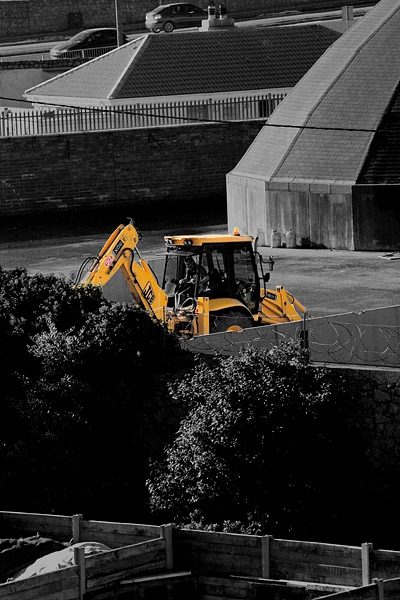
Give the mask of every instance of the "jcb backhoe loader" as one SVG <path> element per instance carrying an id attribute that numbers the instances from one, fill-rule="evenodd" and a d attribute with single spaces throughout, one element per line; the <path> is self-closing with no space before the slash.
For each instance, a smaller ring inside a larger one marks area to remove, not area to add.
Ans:
<path id="1" fill-rule="evenodd" d="M 234 235 L 185 235 L 165 236 L 165 262 L 161 286 L 147 261 L 142 258 L 137 247 L 140 236 L 132 221 L 127 226 L 120 225 L 112 234 L 96 258 L 87 260 L 82 266 L 77 278 L 77 284 L 85 286 L 92 285 L 105 285 L 120 268 L 135 303 L 141 306 L 154 318 L 160 321 L 177 334 L 188 338 L 211 333 L 226 331 L 237 331 L 254 326 L 301 320 L 306 308 L 281 286 L 273 290 L 265 289 L 265 283 L 269 281 L 270 273 L 263 273 L 263 259 L 254 247 L 254 239 L 235 230 Z M 273 270 L 273 259 L 268 258 L 269 271 Z M 91 261 L 87 275 L 83 277 L 82 273 L 89 266 L 87 261 Z"/>

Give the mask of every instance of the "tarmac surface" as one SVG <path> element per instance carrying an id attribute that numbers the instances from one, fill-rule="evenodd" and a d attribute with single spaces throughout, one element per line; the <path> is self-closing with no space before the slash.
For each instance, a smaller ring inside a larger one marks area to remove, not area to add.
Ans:
<path id="1" fill-rule="evenodd" d="M 400 253 L 372 252 L 356 252 L 341 250 L 260 247 L 259 252 L 266 258 L 273 256 L 274 267 L 268 287 L 273 290 L 278 285 L 282 285 L 302 303 L 311 317 L 326 316 L 400 305 Z M 0 235 L 0 266 L 7 269 L 18 267 L 25 268 L 31 276 L 36 273 L 51 274 L 73 279 L 85 258 L 97 255 L 108 238 L 122 220 L 118 218 L 96 221 L 80 217 L 73 225 L 66 222 L 53 226 L 19 222 L 3 225 Z M 175 217 L 174 222 L 144 223 L 139 227 L 143 237 L 138 247 L 144 258 L 151 260 L 164 251 L 164 234 L 205 232 L 212 233 L 227 232 L 226 222 L 219 214 L 212 219 L 208 215 L 206 221 L 186 219 L 180 222 Z"/>

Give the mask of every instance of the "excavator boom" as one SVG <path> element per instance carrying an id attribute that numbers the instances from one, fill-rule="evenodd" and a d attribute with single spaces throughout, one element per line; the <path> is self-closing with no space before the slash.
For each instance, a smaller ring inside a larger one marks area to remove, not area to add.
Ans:
<path id="1" fill-rule="evenodd" d="M 94 260 L 86 277 L 80 285 L 99 285 L 104 286 L 120 268 L 122 273 L 136 303 L 140 305 L 158 320 L 165 322 L 165 311 L 167 304 L 167 296 L 158 283 L 154 274 L 146 261 L 140 257 L 137 247 L 139 235 L 133 224 L 133 222 L 126 226 L 120 225 L 109 238 L 99 254 Z M 135 261 L 135 251 L 139 259 Z"/>

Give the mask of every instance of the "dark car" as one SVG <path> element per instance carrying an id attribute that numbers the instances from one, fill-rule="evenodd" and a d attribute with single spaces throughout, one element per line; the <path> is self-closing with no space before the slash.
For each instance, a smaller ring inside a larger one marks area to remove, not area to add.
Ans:
<path id="1" fill-rule="evenodd" d="M 203 20 L 208 18 L 207 11 L 192 4 L 184 3 L 173 3 L 159 6 L 146 14 L 145 26 L 153 32 L 158 33 L 163 30 L 168 33 L 172 32 L 176 28 L 200 27 Z"/>
<path id="2" fill-rule="evenodd" d="M 82 31 L 78 33 L 69 39 L 59 43 L 52 48 L 50 54 L 51 59 L 64 58 L 88 57 L 92 58 L 105 53 L 117 47 L 117 28 L 96 28 Z M 129 41 L 126 35 L 122 33 L 122 43 L 124 44 Z"/>

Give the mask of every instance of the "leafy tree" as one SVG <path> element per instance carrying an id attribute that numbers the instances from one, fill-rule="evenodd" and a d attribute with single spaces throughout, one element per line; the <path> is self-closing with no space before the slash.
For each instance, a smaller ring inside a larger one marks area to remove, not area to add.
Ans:
<path id="1" fill-rule="evenodd" d="M 186 357 L 174 337 L 167 333 L 161 325 L 151 320 L 145 312 L 135 307 L 106 302 L 97 288 L 72 289 L 70 283 L 58 278 L 41 276 L 29 277 L 24 270 L 0 272 L 0 290 L 3 300 L 0 321 L 5 325 L 0 334 L 3 344 L 17 340 L 9 361 L 8 386 L 0 410 L 2 414 L 0 429 L 0 490 L 3 501 L 17 510 L 31 510 L 65 512 L 95 512 L 100 518 L 145 518 L 147 514 L 145 481 L 149 455 L 155 456 L 177 428 L 181 414 L 176 402 L 166 403 L 168 378 L 185 366 Z"/>
<path id="2" fill-rule="evenodd" d="M 270 350 L 245 349 L 239 356 L 217 359 L 214 365 L 198 364 L 193 372 L 173 387 L 174 395 L 190 406 L 189 414 L 182 422 L 175 441 L 167 447 L 164 462 L 154 465 L 148 484 L 153 514 L 182 523 L 200 523 L 202 527 L 212 525 L 230 531 L 236 522 L 236 530 L 259 530 L 269 534 L 307 539 L 336 538 L 349 505 L 347 495 L 343 498 L 343 487 L 350 483 L 354 474 L 352 463 L 352 443 L 346 427 L 346 404 L 349 399 L 341 379 L 330 371 L 309 365 L 306 352 L 292 341 Z M 339 491 L 334 483 L 340 482 Z"/>

